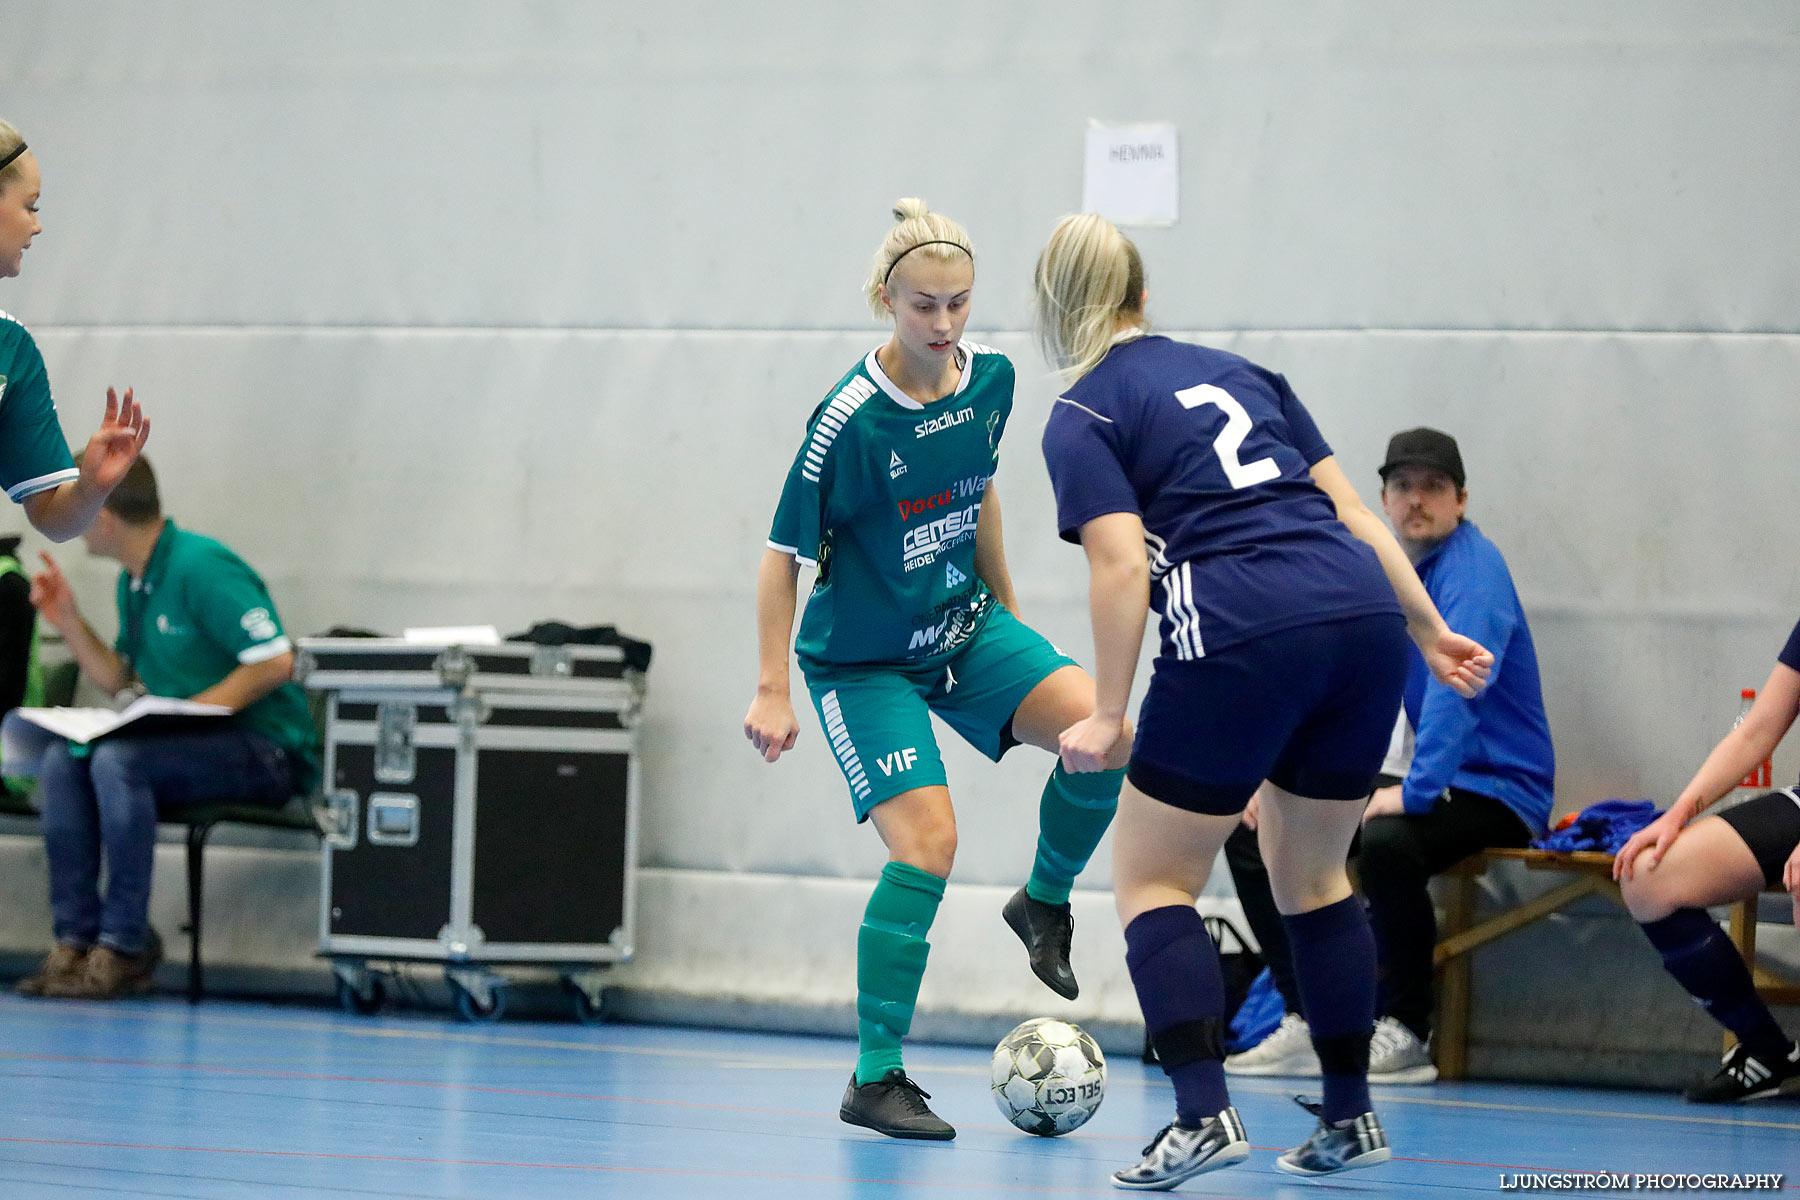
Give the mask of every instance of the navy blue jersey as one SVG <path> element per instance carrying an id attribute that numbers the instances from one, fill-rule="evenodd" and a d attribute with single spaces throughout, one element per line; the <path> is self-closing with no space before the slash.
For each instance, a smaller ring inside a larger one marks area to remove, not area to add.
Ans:
<path id="1" fill-rule="evenodd" d="M 1778 657 L 1778 661 L 1800 672 L 1800 624 L 1797 624 L 1786 644 Z"/>
<path id="2" fill-rule="evenodd" d="M 1159 588 L 1164 656 L 1187 659 L 1283 628 L 1378 612 L 1399 612 L 1398 602 L 1373 551 L 1338 521 L 1331 499 L 1311 481 L 1310 467 L 1332 453 L 1310 416 L 1282 377 L 1233 354 L 1154 335 L 1121 343 L 1054 405 L 1042 439 L 1063 539 L 1078 542 L 1081 525 L 1101 515 L 1136 513 L 1145 523 L 1154 599 Z"/>

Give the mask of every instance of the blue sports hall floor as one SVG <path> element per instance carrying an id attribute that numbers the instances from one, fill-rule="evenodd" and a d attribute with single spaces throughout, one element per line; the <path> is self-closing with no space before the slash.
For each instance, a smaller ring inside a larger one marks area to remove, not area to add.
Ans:
<path id="1" fill-rule="evenodd" d="M 1171 1093 L 1158 1071 L 1115 1056 L 1103 1107 L 1086 1127 L 1060 1140 L 1033 1139 L 1004 1124 L 987 1095 L 987 1053 L 975 1048 L 915 1045 L 907 1064 L 960 1134 L 952 1144 L 894 1142 L 841 1124 L 835 1114 L 854 1048 L 845 1040 L 645 1026 L 512 1022 L 470 1026 L 429 1011 L 368 1018 L 328 1009 L 162 998 L 111 1004 L 30 1001 L 7 997 L 0 1005 L 0 1197 L 496 1198 L 625 1197 L 807 1200 L 814 1197 L 1117 1197 L 1107 1174 L 1130 1160 L 1170 1111 Z M 1693 1108 L 1673 1095 L 1474 1083 L 1377 1090 L 1377 1103 L 1397 1155 L 1389 1165 L 1324 1180 L 1298 1180 L 1275 1171 L 1274 1156 L 1306 1135 L 1311 1123 L 1278 1080 L 1235 1081 L 1234 1096 L 1257 1151 L 1248 1162 L 1187 1182 L 1175 1195 L 1201 1197 L 1469 1195 L 1514 1190 L 1527 1173 L 1675 1174 L 1800 1172 L 1800 1103 L 1782 1101 L 1729 1109 Z"/>

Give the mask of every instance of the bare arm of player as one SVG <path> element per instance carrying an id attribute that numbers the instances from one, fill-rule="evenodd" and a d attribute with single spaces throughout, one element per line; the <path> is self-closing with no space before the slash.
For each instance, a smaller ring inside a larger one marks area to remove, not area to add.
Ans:
<path id="1" fill-rule="evenodd" d="M 999 601 L 1016 617 L 1022 619 L 1004 555 L 1001 512 L 996 486 L 990 481 L 985 488 L 976 530 L 975 563 L 976 574 Z"/>
<path id="2" fill-rule="evenodd" d="M 1093 714 L 1064 730 L 1059 739 L 1061 757 L 1066 769 L 1077 772 L 1106 770 L 1108 754 L 1123 734 L 1131 687 L 1141 648 L 1149 605 L 1150 584 L 1142 520 L 1136 513 L 1114 513 L 1095 518 L 1081 526 L 1080 538 L 1090 566 L 1090 608 L 1095 646 L 1096 709 Z"/>
<path id="3" fill-rule="evenodd" d="M 1800 673 L 1778 662 L 1743 721 L 1722 737 L 1667 812 L 1636 833 L 1620 849 L 1613 866 L 1614 879 L 1630 879 L 1638 868 L 1653 869 L 1688 822 L 1732 789 L 1757 764 L 1770 755 L 1800 715 Z"/>
<path id="4" fill-rule="evenodd" d="M 759 657 L 759 674 L 756 695 L 744 720 L 744 734 L 766 761 L 772 763 L 795 745 L 799 726 L 790 698 L 789 665 L 799 566 L 791 554 L 766 548 L 759 565 L 756 608 Z"/>
<path id="5" fill-rule="evenodd" d="M 1331 455 L 1311 467 L 1312 480 L 1331 498 L 1340 521 L 1374 550 L 1406 616 L 1409 632 L 1435 678 L 1468 699 L 1485 688 L 1493 660 L 1492 654 L 1476 642 L 1449 629 L 1407 557 L 1381 518 L 1369 510 Z"/>
<path id="6" fill-rule="evenodd" d="M 80 462 L 78 478 L 26 498 L 22 505 L 31 524 L 52 541 L 65 542 L 89 528 L 106 498 L 119 483 L 138 456 L 149 433 L 149 422 L 127 388 L 122 399 L 109 387 L 102 423 L 87 444 Z"/>

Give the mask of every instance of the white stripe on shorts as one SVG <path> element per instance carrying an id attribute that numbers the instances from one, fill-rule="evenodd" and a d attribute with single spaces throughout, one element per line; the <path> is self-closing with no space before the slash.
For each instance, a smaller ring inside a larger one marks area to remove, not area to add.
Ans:
<path id="1" fill-rule="evenodd" d="M 1190 660 L 1205 657 L 1200 634 L 1198 612 L 1193 600 L 1190 563 L 1184 562 L 1169 572 L 1162 580 L 1167 598 L 1165 613 L 1172 625 L 1171 638 L 1178 660 Z"/>
<path id="2" fill-rule="evenodd" d="M 836 690 L 832 689 L 821 698 L 821 708 L 825 716 L 827 731 L 834 753 L 856 798 L 861 801 L 873 792 L 863 767 L 848 734 L 843 718 Z"/>

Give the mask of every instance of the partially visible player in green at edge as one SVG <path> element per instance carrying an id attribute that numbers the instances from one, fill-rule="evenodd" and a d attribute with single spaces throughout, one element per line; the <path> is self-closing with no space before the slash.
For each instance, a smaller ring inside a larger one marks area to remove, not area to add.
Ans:
<path id="1" fill-rule="evenodd" d="M 794 746 L 799 726 L 790 698 L 789 655 L 800 565 L 818 569 L 794 648 L 829 745 L 848 785 L 857 821 L 871 819 L 890 854 L 863 915 L 857 954 L 859 1057 L 840 1109 L 841 1119 L 893 1137 L 944 1140 L 955 1137 L 902 1067 L 901 1042 L 910 1025 L 928 950 L 927 936 L 952 866 L 957 839 L 954 809 L 930 720 L 931 711 L 994 761 L 1020 741 L 1057 753 L 1060 732 L 1093 710 L 1092 677 L 1021 622 L 1003 551 L 1000 507 L 992 480 L 1012 400 L 1014 369 L 1004 354 L 961 339 L 970 311 L 975 259 L 964 229 L 916 199 L 902 199 L 865 287 L 874 314 L 894 319 L 894 335 L 845 374 L 813 413 L 783 491 L 757 581 L 759 681 L 744 733 L 769 763 Z M 1005 904 L 1002 917 L 1027 946 L 1033 972 L 1059 995 L 1072 999 L 1070 889 L 1112 819 L 1131 742 L 1126 736 L 1100 772 L 1072 774 L 1057 763 L 1042 793 L 1036 856 L 1028 882 Z"/>
<path id="2" fill-rule="evenodd" d="M 14 318 L 0 311 L 0 484 L 9 499 L 22 505 L 31 524 L 53 541 L 65 542 L 88 529 L 106 499 L 132 465 L 148 435 L 149 424 L 127 388 L 122 399 L 109 387 L 105 412 L 98 431 L 88 440 L 80 468 L 76 467 L 58 421 L 43 361 L 29 332 Z M 16 128 L 0 119 L 0 279 L 19 275 L 25 250 L 42 228 L 38 218 L 41 181 L 37 160 Z"/>

